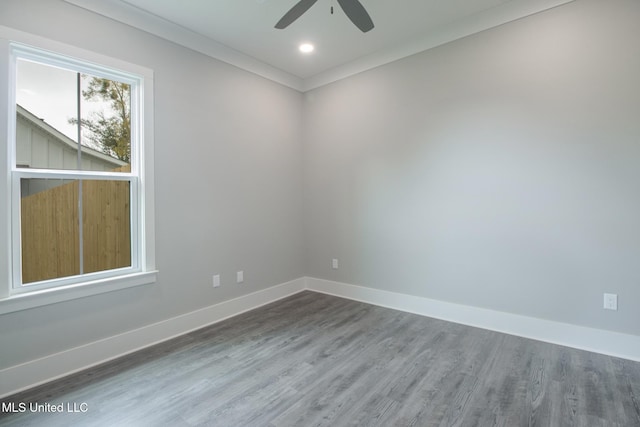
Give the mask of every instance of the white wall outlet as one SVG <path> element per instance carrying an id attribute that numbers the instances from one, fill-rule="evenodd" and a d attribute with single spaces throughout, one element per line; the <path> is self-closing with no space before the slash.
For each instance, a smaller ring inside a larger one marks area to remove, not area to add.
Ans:
<path id="1" fill-rule="evenodd" d="M 333 269 L 337 269 L 339 268 L 339 264 L 338 259 L 334 259 L 336 258 L 332 259 L 332 267 Z"/>
<path id="2" fill-rule="evenodd" d="M 237 283 L 243 283 L 244 280 L 243 271 L 238 271 L 237 274 Z"/>
<path id="3" fill-rule="evenodd" d="M 613 310 L 618 310 L 618 298 L 617 294 L 611 294 L 605 293 L 604 296 L 604 309 Z"/>
<path id="4" fill-rule="evenodd" d="M 220 275 L 213 275 L 213 287 L 215 288 L 220 286 Z"/>

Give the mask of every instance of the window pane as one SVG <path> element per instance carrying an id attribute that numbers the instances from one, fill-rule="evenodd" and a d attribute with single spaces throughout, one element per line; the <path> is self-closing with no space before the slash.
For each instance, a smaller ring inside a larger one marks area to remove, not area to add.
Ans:
<path id="1" fill-rule="evenodd" d="M 21 227 L 22 249 L 22 272 L 24 284 L 46 280 L 109 270 L 131 266 L 130 181 L 98 180 L 75 180 L 41 179 L 21 179 Z M 78 211 L 82 209 L 82 218 L 78 218 Z M 79 204 L 79 194 L 83 197 Z M 82 252 L 79 248 L 82 239 Z"/>
<path id="2" fill-rule="evenodd" d="M 82 187 L 83 203 L 83 225 L 84 273 L 88 273 L 132 266 L 131 264 L 130 182 L 123 181 L 85 180 Z"/>
<path id="3" fill-rule="evenodd" d="M 53 179 L 21 179 L 21 186 L 22 195 L 21 202 L 22 269 L 23 283 L 28 283 L 76 275 L 80 273 L 78 206 L 78 181 L 69 181 Z"/>
<path id="4" fill-rule="evenodd" d="M 131 88 L 128 84 L 71 71 L 35 62 L 18 59 L 16 77 L 17 120 L 16 133 L 16 166 L 49 169 L 130 172 L 130 100 Z M 81 128 L 81 152 L 78 156 L 78 124 Z M 78 92 L 80 92 L 80 103 L 81 117 L 78 121 Z M 80 76 L 80 89 L 77 85 Z"/>

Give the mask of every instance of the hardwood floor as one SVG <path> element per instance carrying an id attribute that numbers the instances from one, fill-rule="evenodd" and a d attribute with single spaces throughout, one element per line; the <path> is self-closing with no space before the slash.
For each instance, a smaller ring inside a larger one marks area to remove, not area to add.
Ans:
<path id="1" fill-rule="evenodd" d="M 26 404 L 26 413 L 0 413 L 1 426 L 388 426 L 640 426 L 640 363 L 624 360 L 427 318 L 312 292 L 304 292 L 156 346 L 5 399 L 2 403 Z M 31 413 L 28 402 L 63 404 L 63 413 Z"/>

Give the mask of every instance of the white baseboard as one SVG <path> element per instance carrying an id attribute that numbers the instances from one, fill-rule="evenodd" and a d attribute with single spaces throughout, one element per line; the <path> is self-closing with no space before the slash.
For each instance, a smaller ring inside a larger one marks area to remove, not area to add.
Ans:
<path id="1" fill-rule="evenodd" d="M 640 336 L 624 334 L 462 305 L 309 277 L 304 277 L 140 328 L 4 369 L 0 371 L 0 398 L 4 397 L 94 366 L 229 318 L 305 290 L 334 295 L 371 304 L 495 331 L 632 360 L 640 362 Z"/>
<path id="2" fill-rule="evenodd" d="M 0 398 L 4 397 L 108 361 L 215 323 L 305 290 L 305 278 L 300 278 L 295 280 L 188 313 L 176 317 L 87 344 L 4 369 L 0 371 Z"/>
<path id="3" fill-rule="evenodd" d="M 306 289 L 314 291 L 416 314 L 532 339 L 636 361 L 640 361 L 640 336 L 619 333 L 530 317 L 457 304 L 376 289 L 308 277 L 306 281 Z"/>

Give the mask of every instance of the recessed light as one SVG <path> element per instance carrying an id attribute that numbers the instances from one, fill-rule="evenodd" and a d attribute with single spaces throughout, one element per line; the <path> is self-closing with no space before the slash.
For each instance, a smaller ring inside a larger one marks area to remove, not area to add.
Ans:
<path id="1" fill-rule="evenodd" d="M 310 53 L 314 51 L 314 47 L 312 44 L 308 43 L 304 43 L 299 46 L 299 50 L 303 53 Z"/>

